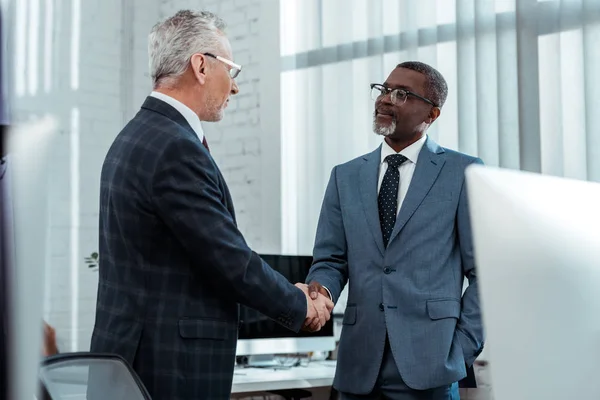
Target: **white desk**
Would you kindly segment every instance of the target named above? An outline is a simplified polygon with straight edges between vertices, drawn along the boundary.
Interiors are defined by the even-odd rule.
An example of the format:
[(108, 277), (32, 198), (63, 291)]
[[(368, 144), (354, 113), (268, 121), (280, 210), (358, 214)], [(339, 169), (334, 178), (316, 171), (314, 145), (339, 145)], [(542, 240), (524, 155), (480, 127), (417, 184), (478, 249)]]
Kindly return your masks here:
[(306, 367), (299, 366), (288, 369), (278, 370), (263, 368), (248, 368), (236, 369), (234, 373), (232, 389), (232, 394), (259, 392), (274, 390), (301, 388), (306, 389), (322, 387), (328, 387), (332, 385), (336, 367), (336, 361), (314, 361), (309, 363)]
[[(253, 368), (235, 368), (231, 393), (235, 395), (286, 389), (313, 389), (331, 387), (333, 382), (336, 366), (336, 361), (313, 361), (304, 367), (300, 366), (287, 369)], [(64, 371), (57, 371), (54, 376), (55, 384), (60, 385), (61, 394), (69, 394), (74, 399), (85, 398), (88, 374), (86, 368), (71, 368)]]

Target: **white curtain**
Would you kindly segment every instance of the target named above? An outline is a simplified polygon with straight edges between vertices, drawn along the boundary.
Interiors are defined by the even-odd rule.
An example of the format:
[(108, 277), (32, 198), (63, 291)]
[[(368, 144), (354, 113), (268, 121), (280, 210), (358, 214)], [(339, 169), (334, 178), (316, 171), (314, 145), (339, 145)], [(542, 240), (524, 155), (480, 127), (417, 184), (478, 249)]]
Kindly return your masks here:
[(382, 139), (371, 132), (373, 105), (369, 95), (369, 83), (382, 83), (398, 62), (417, 60), (432, 65), (444, 75), (449, 87), (449, 96), (440, 116), (428, 134), (443, 146), (481, 157), (486, 164), (600, 182), (600, 113), (594, 108), (600, 104), (600, 0), (281, 0), (281, 20), (282, 246), (285, 253), (311, 254), (319, 211), (331, 168), (374, 149)]

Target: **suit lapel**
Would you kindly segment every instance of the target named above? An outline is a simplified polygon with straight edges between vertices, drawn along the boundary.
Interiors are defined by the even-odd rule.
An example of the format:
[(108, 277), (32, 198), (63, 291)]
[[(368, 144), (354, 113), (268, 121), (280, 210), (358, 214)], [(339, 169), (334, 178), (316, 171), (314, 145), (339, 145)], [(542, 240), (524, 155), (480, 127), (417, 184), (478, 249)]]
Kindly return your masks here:
[(439, 145), (429, 138), (428, 138), (420, 153), (414, 173), (407, 193), (397, 217), (395, 225), (389, 240), (390, 244), (407, 223), (432, 187), (445, 163), (445, 159), (444, 150)]
[(381, 153), (381, 145), (377, 150), (364, 156), (365, 163), (361, 166), (359, 174), (359, 185), (363, 209), (365, 213), (367, 222), (378, 248), (382, 255), (384, 254), (384, 248), (378, 209), (377, 189), (379, 169)]

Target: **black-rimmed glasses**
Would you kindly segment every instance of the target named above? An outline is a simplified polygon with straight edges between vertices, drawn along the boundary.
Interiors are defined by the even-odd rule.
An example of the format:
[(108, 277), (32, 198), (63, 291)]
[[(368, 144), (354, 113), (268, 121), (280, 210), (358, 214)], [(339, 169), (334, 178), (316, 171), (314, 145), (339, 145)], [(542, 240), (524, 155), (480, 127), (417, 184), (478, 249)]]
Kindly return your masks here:
[(408, 90), (399, 88), (390, 88), (381, 84), (370, 84), (371, 90), (371, 98), (375, 100), (390, 93), (390, 97), (392, 104), (397, 105), (403, 105), (409, 95), (420, 99), (436, 107), (437, 107), (435, 103), (428, 99)]

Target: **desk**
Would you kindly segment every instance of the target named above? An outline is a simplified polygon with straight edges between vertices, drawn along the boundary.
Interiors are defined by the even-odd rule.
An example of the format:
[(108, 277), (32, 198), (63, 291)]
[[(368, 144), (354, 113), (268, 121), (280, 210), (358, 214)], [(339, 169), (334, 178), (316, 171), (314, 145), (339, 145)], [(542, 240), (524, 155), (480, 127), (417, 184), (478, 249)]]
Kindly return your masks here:
[(274, 390), (301, 388), (306, 389), (322, 387), (329, 387), (332, 385), (336, 367), (336, 361), (314, 361), (309, 363), (306, 367), (299, 366), (288, 369), (278, 370), (263, 368), (236, 368), (233, 379), (232, 394), (259, 392)]
[[(232, 387), (232, 395), (247, 394), (274, 390), (289, 389), (307, 389), (328, 388), (332, 386), (337, 361), (312, 361), (305, 367), (301, 366), (284, 369), (252, 368), (235, 368)], [(58, 390), (63, 394), (67, 395), (74, 399), (85, 399), (88, 375), (87, 368), (65, 368), (64, 370), (56, 371), (53, 375), (54, 384), (60, 386)]]

